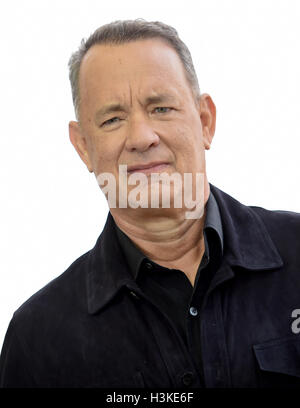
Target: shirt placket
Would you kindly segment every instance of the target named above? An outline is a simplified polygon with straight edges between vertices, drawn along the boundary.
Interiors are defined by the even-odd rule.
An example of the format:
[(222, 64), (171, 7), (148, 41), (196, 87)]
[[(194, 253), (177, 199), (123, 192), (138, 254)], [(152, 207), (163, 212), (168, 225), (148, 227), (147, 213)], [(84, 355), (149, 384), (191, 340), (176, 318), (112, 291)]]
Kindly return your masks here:
[(164, 312), (163, 312), (140, 290), (138, 286), (133, 287), (131, 284), (130, 289), (141, 298), (140, 308), (144, 314), (146, 319), (150, 322), (151, 329), (159, 350), (169, 374), (173, 387), (178, 388), (201, 388), (202, 386), (197, 370), (182, 339), (173, 323)]
[(224, 327), (222, 313), (221, 296), (220, 285), (224, 282), (232, 278), (234, 275), (229, 265), (225, 265), (219, 269), (218, 273), (213, 280), (206, 294), (204, 295), (201, 308), (194, 320), (190, 319), (188, 327), (188, 335), (190, 348), (194, 356), (197, 356), (197, 365), (204, 382), (204, 386), (210, 388), (225, 388), (231, 386), (230, 368)]

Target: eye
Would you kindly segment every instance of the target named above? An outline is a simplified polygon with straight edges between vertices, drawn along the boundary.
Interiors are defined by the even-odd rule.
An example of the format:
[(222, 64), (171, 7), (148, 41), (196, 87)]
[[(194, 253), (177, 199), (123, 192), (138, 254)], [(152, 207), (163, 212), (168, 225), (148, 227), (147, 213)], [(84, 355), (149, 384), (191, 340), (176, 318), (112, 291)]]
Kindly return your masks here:
[(171, 110), (173, 109), (169, 107), (156, 107), (154, 110), (154, 111), (159, 110), (157, 113), (166, 113), (170, 111)]
[(120, 118), (118, 117), (114, 117), (110, 119), (109, 119), (104, 122), (103, 122), (101, 126), (106, 126), (117, 122), (116, 121), (115, 119), (120, 120)]

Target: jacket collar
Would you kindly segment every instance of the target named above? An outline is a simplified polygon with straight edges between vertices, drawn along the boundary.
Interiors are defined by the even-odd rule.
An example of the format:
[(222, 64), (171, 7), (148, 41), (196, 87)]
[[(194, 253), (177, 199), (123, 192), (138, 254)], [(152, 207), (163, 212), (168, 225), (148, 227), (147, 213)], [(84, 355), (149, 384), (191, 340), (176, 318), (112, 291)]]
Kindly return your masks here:
[[(248, 206), (242, 204), (221, 190), (209, 183), (221, 215), (224, 243), (224, 260), (228, 265), (241, 267), (250, 270), (266, 270), (281, 267), (283, 262), (267, 230), (259, 216)], [(132, 290), (139, 291), (130, 271), (118, 240), (113, 218), (109, 211), (105, 226), (94, 247), (89, 253), (86, 265), (88, 310), (92, 314), (98, 311), (108, 303), (122, 287), (127, 287)]]
[(88, 309), (89, 313), (95, 313), (109, 302), (122, 287), (130, 285), (132, 281), (131, 275), (116, 235), (113, 217), (109, 211), (104, 228), (94, 247), (89, 253), (87, 263), (87, 291)]
[(224, 240), (224, 252), (228, 264), (238, 266), (251, 270), (264, 270), (276, 268), (283, 266), (283, 262), (262, 220), (250, 206), (246, 206), (213, 185), (209, 183), (213, 193), (219, 206), (223, 226)]

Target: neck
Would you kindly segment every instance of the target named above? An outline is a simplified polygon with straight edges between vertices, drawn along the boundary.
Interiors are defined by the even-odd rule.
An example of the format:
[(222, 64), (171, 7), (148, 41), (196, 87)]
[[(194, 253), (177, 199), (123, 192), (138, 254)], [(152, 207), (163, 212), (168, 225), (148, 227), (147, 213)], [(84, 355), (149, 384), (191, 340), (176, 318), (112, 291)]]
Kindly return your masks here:
[[(140, 217), (134, 212), (134, 217), (128, 212), (124, 213), (111, 209), (112, 216), (118, 226), (147, 257), (158, 264), (169, 268), (182, 270), (193, 285), (197, 270), (205, 249), (203, 233), (204, 224), (206, 213), (206, 208), (202, 217), (198, 219), (185, 219), (184, 212), (180, 213), (176, 213), (176, 216), (171, 217), (166, 212), (165, 216), (160, 213), (159, 218), (157, 215)], [(204, 202), (206, 204), (209, 194), (208, 189)]]

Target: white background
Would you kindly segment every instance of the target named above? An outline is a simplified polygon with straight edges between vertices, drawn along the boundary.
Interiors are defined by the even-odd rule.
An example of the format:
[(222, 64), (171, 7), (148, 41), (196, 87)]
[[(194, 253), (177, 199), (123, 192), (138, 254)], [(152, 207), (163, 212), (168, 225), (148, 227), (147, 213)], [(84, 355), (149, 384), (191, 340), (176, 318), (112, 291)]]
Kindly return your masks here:
[(26, 299), (65, 270), (73, 261), (93, 246), (105, 223), (108, 208), (94, 176), (88, 172), (69, 141), (68, 121), (74, 119), (67, 65), (71, 53), (76, 50), (82, 38), (87, 36), (99, 26), (118, 19), (143, 18), (147, 20), (159, 20), (174, 26), (191, 51), (199, 79), (201, 91), (211, 94), (217, 107), (217, 123), (216, 134), (211, 149), (207, 154), (207, 169), (209, 181), (245, 204), (300, 212), (300, 169), (299, 165), (300, 131), (300, 48), (300, 0), (204, 0), (124, 1), (8, 0), (1, 2), (0, 11), (0, 111), (1, 181), (0, 286), (0, 346), (13, 313)]

